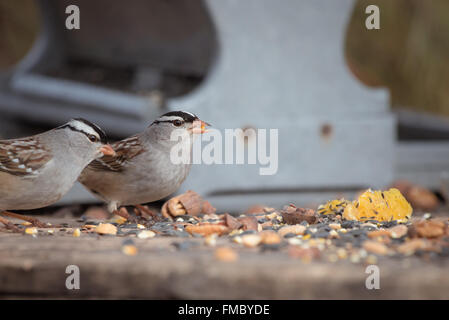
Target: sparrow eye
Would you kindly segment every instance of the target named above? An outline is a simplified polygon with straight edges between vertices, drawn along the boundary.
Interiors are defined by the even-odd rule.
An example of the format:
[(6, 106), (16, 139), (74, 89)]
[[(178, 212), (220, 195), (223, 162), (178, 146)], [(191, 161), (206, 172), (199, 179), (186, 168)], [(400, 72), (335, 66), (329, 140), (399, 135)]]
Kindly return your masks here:
[(97, 142), (99, 141), (98, 137), (97, 137), (94, 135), (89, 135), (88, 138), (91, 142)]
[(178, 127), (182, 125), (183, 123), (183, 121), (179, 120), (174, 120), (173, 123), (174, 126)]

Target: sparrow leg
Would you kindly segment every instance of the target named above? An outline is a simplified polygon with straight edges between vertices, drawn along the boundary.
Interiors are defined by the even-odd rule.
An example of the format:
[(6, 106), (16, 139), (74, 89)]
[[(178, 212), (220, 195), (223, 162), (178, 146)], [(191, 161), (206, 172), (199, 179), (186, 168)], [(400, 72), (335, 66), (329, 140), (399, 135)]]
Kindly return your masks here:
[(113, 214), (116, 215), (120, 216), (127, 220), (128, 221), (130, 221), (131, 217), (127, 211), (126, 208), (123, 207), (118, 210), (117, 209), (113, 211)]
[(5, 228), (13, 231), (14, 232), (19, 233), (23, 232), (21, 230), (8, 220), (6, 218), (0, 217), (0, 223), (4, 224), (7, 227)]
[(140, 215), (143, 219), (145, 214), (146, 215), (151, 217), (154, 219), (158, 218), (157, 213), (154, 212), (147, 207), (142, 205), (135, 205), (135, 210), (136, 214)]
[(42, 228), (47, 228), (48, 226), (47, 224), (43, 223), (37, 219), (32, 217), (26, 216), (19, 214), (14, 213), (6, 211), (4, 211), (0, 213), (0, 214), (5, 216), (22, 220), (29, 222), (35, 227)]

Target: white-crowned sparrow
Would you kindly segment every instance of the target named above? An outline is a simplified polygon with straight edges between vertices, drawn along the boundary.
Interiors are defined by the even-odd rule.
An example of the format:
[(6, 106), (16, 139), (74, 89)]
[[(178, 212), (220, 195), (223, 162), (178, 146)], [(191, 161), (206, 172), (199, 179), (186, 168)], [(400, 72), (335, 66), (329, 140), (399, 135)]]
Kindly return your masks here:
[(175, 192), (186, 178), (190, 170), (191, 164), (187, 163), (176, 164), (171, 161), (170, 154), (172, 147), (180, 141), (172, 141), (171, 136), (174, 130), (180, 129), (189, 138), (184, 140), (190, 145), (186, 146), (191, 150), (193, 143), (193, 134), (200, 134), (206, 132), (205, 127), (209, 125), (201, 120), (195, 115), (185, 111), (174, 111), (162, 115), (157, 119), (142, 132), (110, 145), (116, 150), (116, 156), (108, 156), (95, 160), (85, 168), (79, 178), (80, 182), (94, 194), (108, 203), (109, 212), (115, 212), (120, 205), (136, 205), (159, 200)]
[[(105, 134), (99, 127), (84, 119), (73, 119), (64, 125), (40, 134), (29, 137), (0, 141), (0, 211), (2, 215), (21, 219), (31, 222), (37, 226), (45, 226), (35, 219), (2, 210), (23, 210), (41, 208), (58, 201), (72, 186), (82, 171), (91, 161), (104, 155), (112, 155), (116, 153), (107, 143)], [(17, 230), (7, 219), (0, 217), (0, 221), (9, 228)]]

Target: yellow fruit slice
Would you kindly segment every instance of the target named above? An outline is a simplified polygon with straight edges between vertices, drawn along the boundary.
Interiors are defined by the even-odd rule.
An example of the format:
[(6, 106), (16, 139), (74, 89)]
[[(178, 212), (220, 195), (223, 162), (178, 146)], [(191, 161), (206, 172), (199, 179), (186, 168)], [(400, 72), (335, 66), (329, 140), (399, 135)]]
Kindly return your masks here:
[(392, 188), (387, 191), (382, 191), (378, 190), (374, 191), (370, 189), (360, 195), (358, 199), (347, 205), (343, 213), (343, 218), (349, 220), (369, 220), (386, 221), (397, 220), (400, 222), (404, 222), (408, 220), (412, 214), (413, 210), (411, 206), (403, 196), (398, 189)]

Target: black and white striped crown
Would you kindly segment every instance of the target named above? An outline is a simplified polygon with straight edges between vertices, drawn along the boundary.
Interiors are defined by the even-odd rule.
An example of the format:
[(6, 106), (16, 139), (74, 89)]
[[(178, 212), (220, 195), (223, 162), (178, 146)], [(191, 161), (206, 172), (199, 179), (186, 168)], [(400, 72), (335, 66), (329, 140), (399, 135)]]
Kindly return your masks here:
[(189, 112), (183, 111), (173, 111), (164, 114), (154, 121), (154, 123), (167, 122), (172, 122), (176, 120), (182, 120), (185, 122), (192, 122), (199, 119), (195, 114)]
[(108, 143), (107, 142), (107, 137), (104, 131), (99, 127), (95, 124), (85, 119), (81, 118), (76, 118), (71, 120), (67, 123), (57, 128), (58, 129), (69, 128), (70, 130), (82, 133), (89, 137), (90, 135), (94, 135), (104, 144)]

